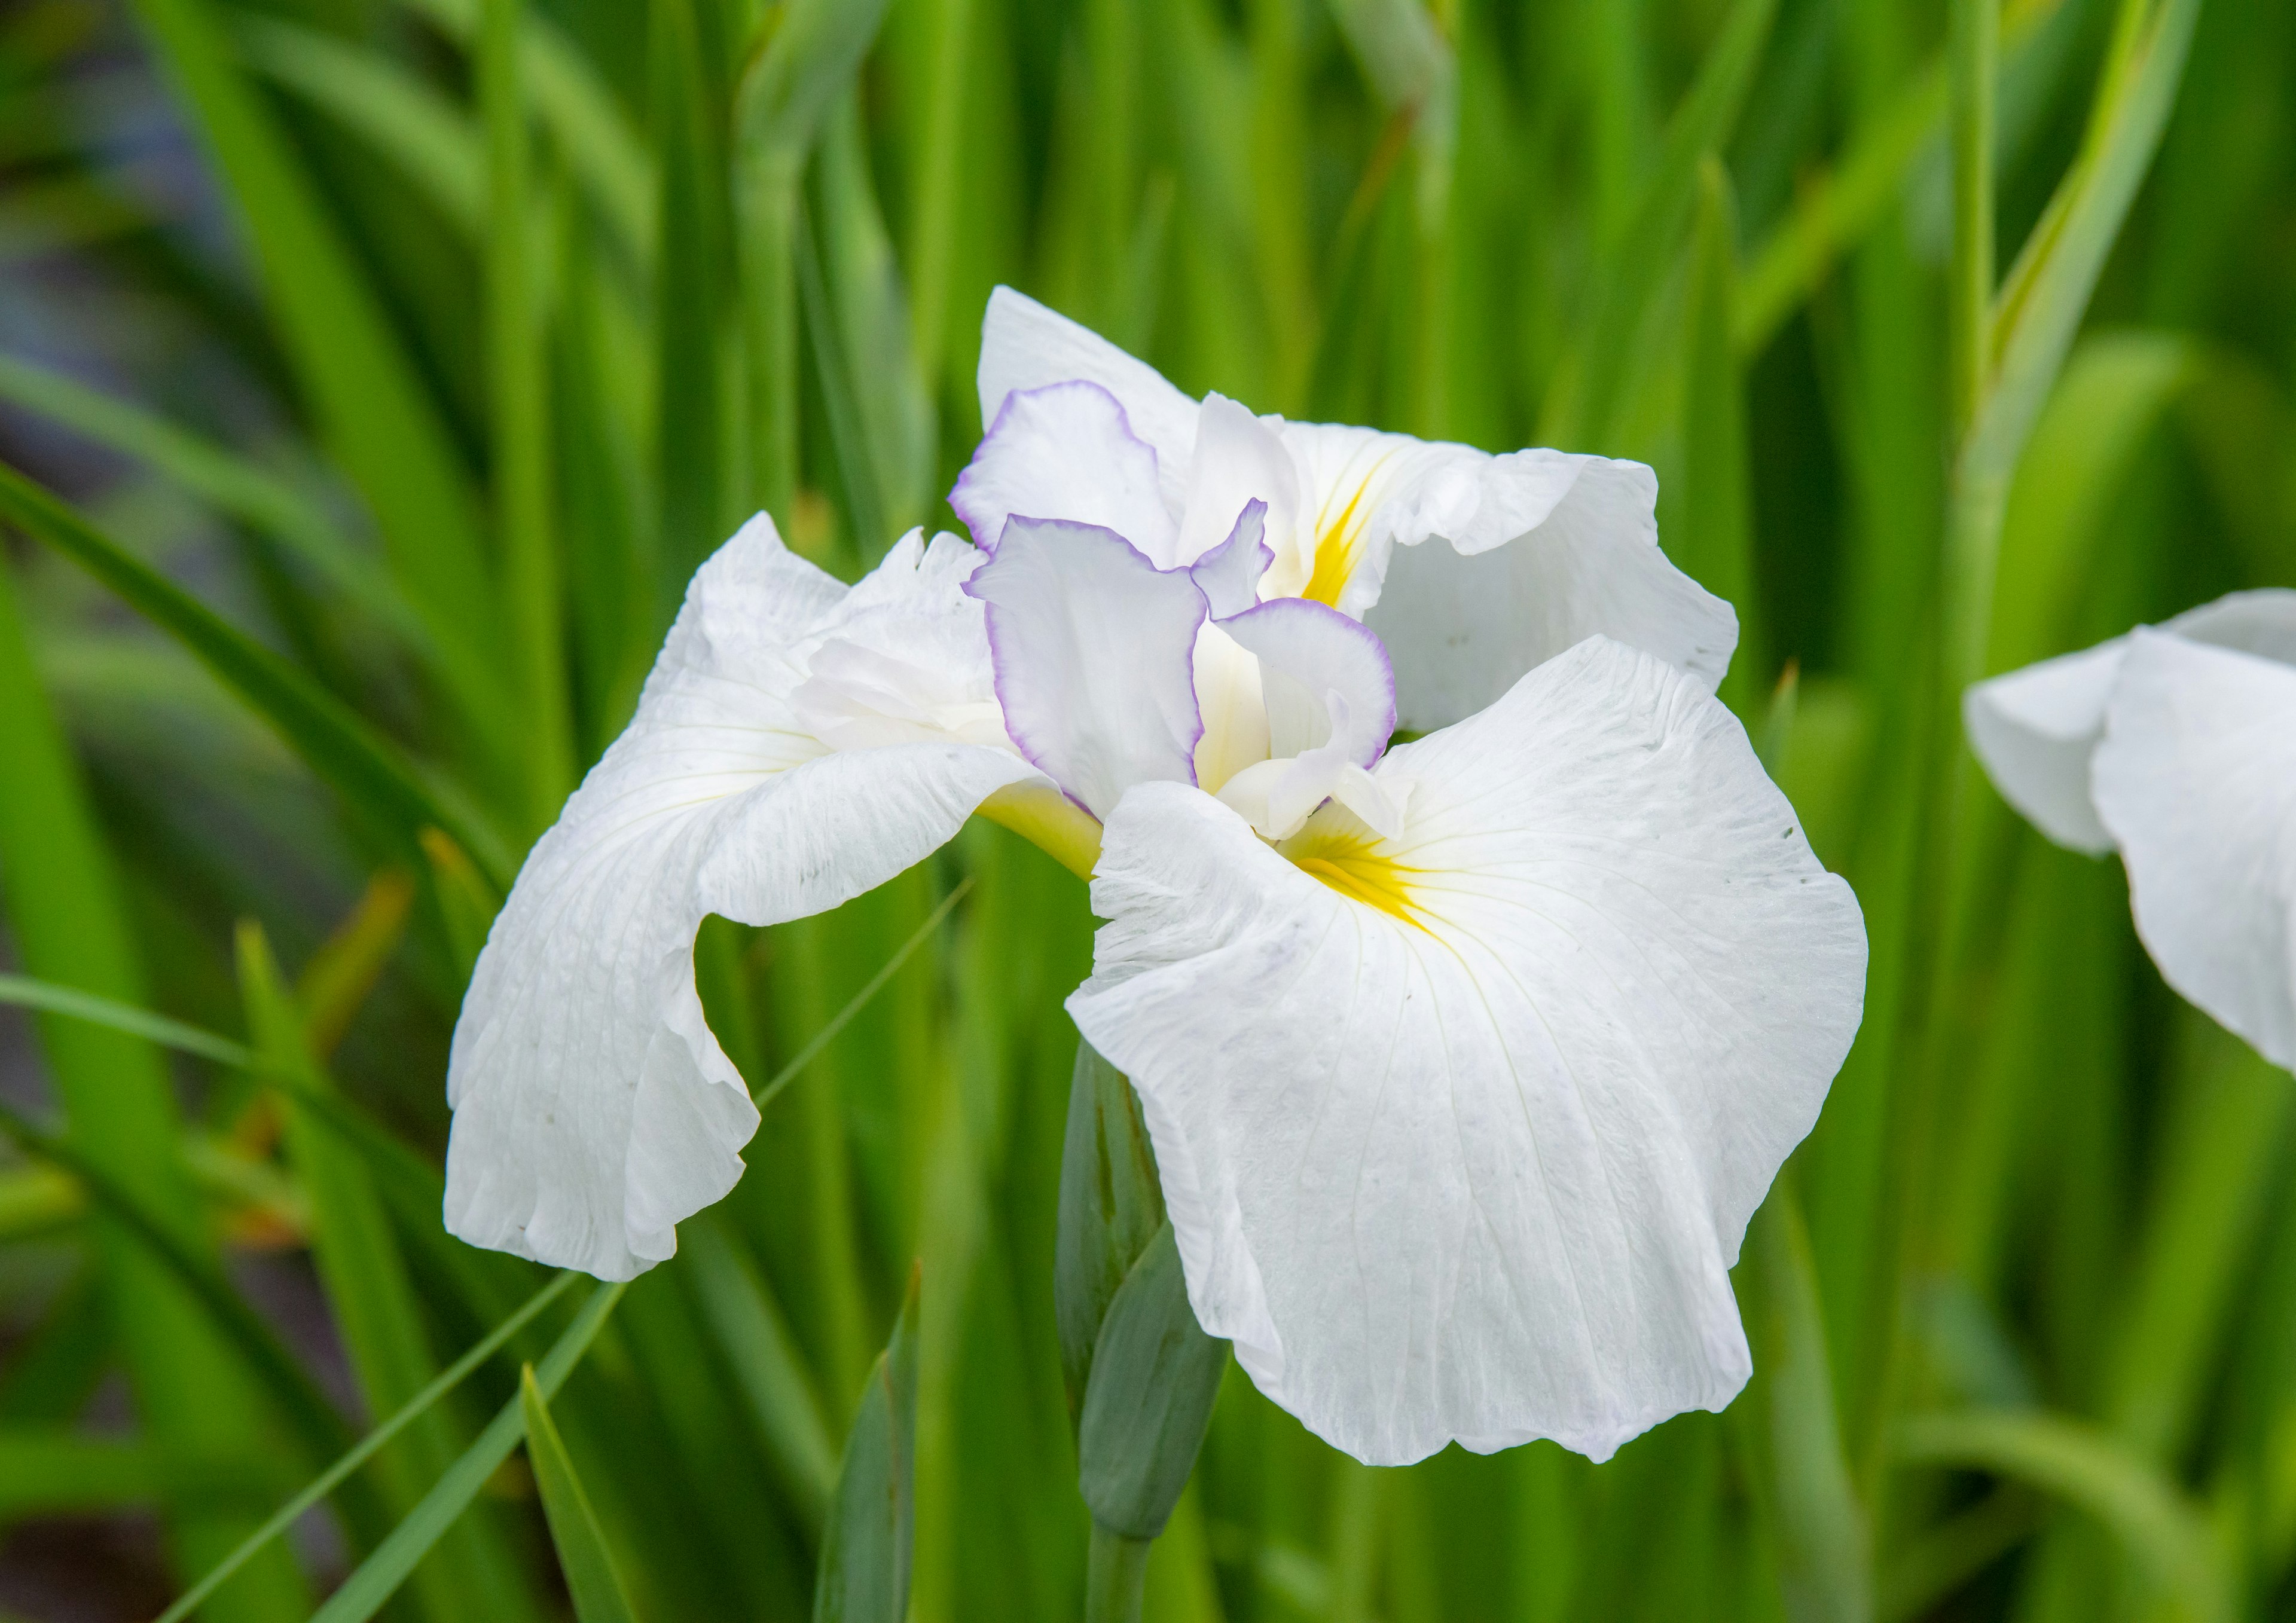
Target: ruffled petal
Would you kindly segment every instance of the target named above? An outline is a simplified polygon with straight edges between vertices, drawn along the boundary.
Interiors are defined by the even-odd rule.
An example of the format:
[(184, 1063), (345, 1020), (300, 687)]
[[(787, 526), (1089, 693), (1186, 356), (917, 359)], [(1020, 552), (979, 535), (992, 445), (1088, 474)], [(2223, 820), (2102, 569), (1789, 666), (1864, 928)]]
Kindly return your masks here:
[(1603, 635), (1664, 659), (1711, 693), (1726, 671), (1738, 636), (1734, 610), (1671, 565), (1657, 544), (1654, 474), (1640, 463), (1532, 448), (1495, 457), (1455, 446), (1442, 460), (1396, 456), (1380, 480), (1414, 474), (1373, 521), (1338, 607), (1365, 602), (1360, 617), (1382, 635), (1394, 663), (1402, 725), (1421, 731), (1448, 725), (1492, 702), (1526, 672), (1590, 635)]
[(1257, 499), (1243, 504), (1226, 539), (1204, 553), (1187, 567), (1190, 577), (1204, 594), (1212, 618), (1219, 619), (1242, 612), (1257, 602), (1257, 586), (1274, 556), (1265, 541), (1267, 505)]
[[(1153, 448), (1159, 461), (1160, 485), (1167, 508), (1177, 514), (1185, 507), (1186, 473), (1196, 435), (1198, 405), (1149, 366), (1086, 328), (1008, 287), (999, 286), (992, 291), (984, 319), (978, 381), (983, 424), (994, 423), (1008, 394), (1079, 379), (1102, 385), (1123, 406), (1131, 432)], [(1072, 515), (1038, 511), (1033, 516), (1064, 517)]]
[[(761, 926), (825, 910), (898, 874), (951, 837), (988, 793), (1038, 775), (1012, 750), (931, 738), (921, 717), (987, 696), (988, 666), (978, 608), (958, 590), (972, 553), (951, 537), (928, 549), (913, 535), (852, 592), (783, 547), (761, 514), (699, 570), (631, 722), (530, 854), (480, 957), (454, 1037), (447, 1091), (455, 1113), (447, 1156), (447, 1227), (469, 1242), (621, 1280), (674, 1253), (676, 1223), (722, 1196), (741, 1175), (739, 1151), (758, 1122), (744, 1084), (708, 1029), (693, 981), (692, 945), (701, 918), (713, 913)], [(854, 696), (811, 668), (824, 648), (859, 661), (859, 692), (882, 691), (910, 710), (908, 742), (835, 753), (796, 717), (795, 697), (810, 682)], [(876, 642), (953, 652), (942, 668), (873, 667), (865, 656)], [(867, 706), (857, 700), (837, 714), (857, 724)]]
[(1013, 512), (1103, 526), (1124, 536), (1160, 566), (1169, 566), (1177, 531), (1160, 494), (1158, 453), (1134, 434), (1118, 398), (1098, 382), (1078, 381), (1010, 392), (951, 495), (951, 504), (982, 550), (993, 552)]
[(1220, 620), (1220, 629), (1259, 660), (1272, 755), (1284, 757), (1319, 747), (1334, 739), (1327, 695), (1337, 693), (1345, 701), (1348, 718), (1343, 741), (1346, 758), (1365, 767), (1376, 761), (1395, 730), (1396, 691), (1392, 668), (1379, 637), (1360, 623), (1317, 602), (1283, 597)]
[(1281, 419), (1260, 420), (1237, 402), (1216, 393), (1207, 396), (1201, 406), (1189, 470), (1188, 489), (1175, 561), (1195, 562), (1224, 541), (1247, 505), (1257, 502), (1264, 511), (1266, 534), (1288, 540), (1298, 524), (1303, 496), (1299, 471), (1280, 434)]
[(1204, 597), (1185, 571), (1161, 572), (1119, 534), (1095, 526), (1014, 516), (996, 554), (972, 577), (964, 590), (988, 604), (988, 634), (1005, 725), (1018, 748), (1085, 808), (1103, 819), (1131, 784), (1155, 780), (1193, 783), (1193, 750), (1203, 731), (1193, 680), (1192, 651), (1206, 614)]
[(2296, 670), (2271, 660), (2142, 628), (2131, 635), (2091, 769), (2096, 808), (2126, 862), (2137, 930), (2166, 980), (2182, 995), (2284, 1068), (2296, 1064)]
[(1788, 1151), (1807, 1133), (1859, 1021), (1866, 955), (1862, 924), (1849, 887), (1822, 869), (1733, 718), (1694, 682), (1660, 660), (1595, 638), (1532, 672), (1488, 712), (1388, 755), (1376, 774), (1415, 780), (1401, 837), (1384, 841), (1332, 807), (1279, 853), (1211, 797), (1161, 783), (1134, 790), (1110, 820), (1095, 881), (1095, 972), (1067, 1004), (1082, 1032), (1140, 1091), (1195, 1311), (1266, 1393), (1334, 1445), (1371, 1463), (1408, 1463), (1454, 1441), (1483, 1452), (1546, 1436), (1596, 1458), (1672, 1413), (1726, 1404), (1749, 1374), (1749, 1356), (1727, 1277), (1747, 1221)]
[[(2097, 856), (2112, 848), (2113, 841), (2092, 799), (2091, 758), (2104, 733), (2106, 712), (2130, 641), (2126, 635), (2071, 654), (2055, 657), (1976, 684), (1964, 695), (1964, 719), (1972, 747), (2004, 799), (2060, 846)], [(2234, 593), (2165, 621), (2161, 630), (2202, 643), (2253, 653), (2284, 664), (2296, 662), (2296, 591), (2277, 588)]]

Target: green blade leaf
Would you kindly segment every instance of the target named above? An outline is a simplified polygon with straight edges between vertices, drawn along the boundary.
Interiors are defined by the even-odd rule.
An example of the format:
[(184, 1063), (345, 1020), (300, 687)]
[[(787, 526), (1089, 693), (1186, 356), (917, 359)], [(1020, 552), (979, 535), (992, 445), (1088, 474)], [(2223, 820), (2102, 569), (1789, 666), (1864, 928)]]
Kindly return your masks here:
[(849, 1436), (820, 1554), (813, 1614), (815, 1623), (901, 1623), (907, 1614), (915, 1502), (916, 1342), (920, 1284), (914, 1270), (890, 1344), (874, 1364)]
[(1136, 1099), (1128, 1079), (1087, 1044), (1080, 1040), (1073, 1070), (1062, 1152), (1055, 1249), (1054, 1307), (1071, 1422), (1081, 1423), (1095, 1354), (1110, 1307), (1132, 1268), (1165, 1223), (1165, 1209), (1153, 1155)]
[[(365, 1623), (379, 1611), (517, 1446), (525, 1432), (521, 1397), (512, 1398), (417, 1506), (362, 1563), (311, 1619), (311, 1623)], [(545, 1399), (554, 1395), (585, 1352), (627, 1286), (621, 1283), (601, 1283), (538, 1366), (532, 1379)]]
[(161, 575), (96, 529), (69, 506), (12, 468), (0, 465), (0, 515), (44, 543), (72, 558), (181, 643), (261, 715), (316, 773), (414, 854), (422, 829), (442, 828), (483, 864), (498, 886), (506, 885), (510, 863), (501, 843), (469, 814), (450, 807), (423, 784), (412, 766), (364, 720), (271, 652), (252, 641)]
[(1097, 1340), (1078, 1433), (1079, 1486), (1095, 1524), (1127, 1539), (1150, 1540), (1160, 1535), (1193, 1467), (1228, 1358), (1229, 1344), (1204, 1333), (1190, 1306), (1174, 1233), (1168, 1222), (1160, 1227), (1116, 1292)]
[(578, 1623), (635, 1623), (635, 1615), (626, 1589), (605, 1544), (603, 1529), (551, 1415), (531, 1365), (521, 1371), (520, 1399), (529, 1457)]
[(832, 1437), (800, 1348), (780, 1309), (718, 1222), (707, 1219), (693, 1222), (681, 1235), (681, 1247), (704, 1319), (714, 1332), (775, 1464), (808, 1521), (818, 1526), (835, 1488), (837, 1470)]

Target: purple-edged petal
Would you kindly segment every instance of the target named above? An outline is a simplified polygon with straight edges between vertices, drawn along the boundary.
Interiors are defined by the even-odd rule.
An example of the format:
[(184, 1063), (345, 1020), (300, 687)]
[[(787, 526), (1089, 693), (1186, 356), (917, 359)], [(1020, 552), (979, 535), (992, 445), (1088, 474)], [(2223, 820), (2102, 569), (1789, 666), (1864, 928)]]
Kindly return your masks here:
[(1103, 819), (1130, 785), (1146, 781), (1194, 782), (1193, 753), (1202, 731), (1192, 675), (1193, 644), (1207, 613), (1203, 595), (1185, 572), (1160, 571), (1122, 537), (1102, 527), (1014, 515), (994, 557), (973, 575), (964, 590), (988, 605), (988, 633), (1005, 724), (1014, 743), (1080, 805)]
[(1333, 739), (1327, 695), (1336, 692), (1346, 700), (1349, 718), (1346, 757), (1366, 767), (1377, 759), (1396, 728), (1396, 679), (1382, 639), (1364, 625), (1322, 603), (1288, 597), (1267, 602), (1218, 622), (1220, 629), (1259, 659), (1270, 732), (1270, 754), (1283, 758), (1317, 748)]
[[(1152, 368), (1079, 324), (1006, 286), (992, 291), (984, 319), (978, 379), (982, 423), (994, 423), (1008, 394), (1078, 379), (1101, 384), (1123, 406), (1132, 432), (1155, 450), (1165, 504), (1173, 513), (1182, 511), (1185, 496), (1185, 474), (1196, 436), (1198, 405)], [(1022, 508), (1049, 518), (1072, 515)]]
[(1117, 398), (1097, 381), (1074, 381), (1011, 392), (951, 494), (950, 503), (983, 551), (995, 551), (1010, 515), (1016, 512), (1100, 526), (1119, 533), (1160, 566), (1168, 562), (1177, 529), (1160, 495), (1158, 455), (1134, 433)]
[[(968, 715), (991, 695), (980, 609), (959, 590), (973, 553), (954, 537), (906, 539), (861, 586), (848, 589), (786, 550), (760, 515), (699, 570), (630, 723), (529, 855), (478, 962), (451, 1045), (446, 1225), (466, 1242), (621, 1280), (674, 1253), (676, 1223), (725, 1194), (742, 1170), (739, 1152), (758, 1121), (742, 1080), (709, 1031), (694, 986), (691, 951), (699, 922), (710, 913), (763, 926), (827, 909), (899, 873), (950, 838), (983, 799), (1010, 783), (1042, 780), (1009, 746), (984, 747), (931, 731), (935, 714)], [(842, 723), (861, 726), (875, 698), (893, 703), (901, 743), (835, 751), (796, 716), (798, 693), (810, 684)], [(905, 663), (872, 664), (871, 647), (906, 649)], [(846, 650), (840, 674), (815, 668), (824, 650)]]
[(2131, 634), (2091, 769), (2096, 807), (2125, 862), (2138, 932), (2169, 984), (2281, 1067), (2296, 1066), (2296, 667), (2141, 627)]
[(1094, 884), (1095, 973), (1066, 1005), (1091, 1044), (1128, 1075), (1141, 1096), (1195, 1313), (1265, 1393), (1334, 1445), (1371, 1463), (1406, 1463), (1456, 1441), (1483, 1452), (1546, 1436), (1598, 1459), (1670, 1414), (1726, 1405), (1751, 1367), (1728, 1275), (1747, 1221), (1788, 1152), (1808, 1130), (1859, 1021), (1866, 947), (1854, 897), (1820, 866), (1734, 719), (1677, 668), (1596, 638), (1533, 672), (1488, 712), (1389, 754), (1374, 775), (1416, 780), (1400, 835), (1382, 840), (1333, 807), (1277, 849), (1210, 797), (1161, 784), (1136, 789), (1110, 820)]
[(1205, 595), (1210, 615), (1217, 620), (1241, 613), (1256, 604), (1258, 583), (1274, 557), (1264, 540), (1267, 504), (1255, 499), (1245, 504), (1225, 540), (1187, 566), (1190, 577)]

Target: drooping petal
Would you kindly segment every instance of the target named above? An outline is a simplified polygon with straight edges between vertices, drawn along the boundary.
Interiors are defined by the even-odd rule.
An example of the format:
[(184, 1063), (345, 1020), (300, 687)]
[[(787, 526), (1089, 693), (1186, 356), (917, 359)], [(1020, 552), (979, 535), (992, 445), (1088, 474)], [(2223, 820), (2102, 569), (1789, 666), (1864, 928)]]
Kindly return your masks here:
[(1188, 566), (1188, 574), (1205, 595), (1211, 617), (1218, 619), (1241, 613), (1256, 603), (1258, 583), (1274, 557), (1265, 540), (1267, 506), (1255, 499), (1242, 505), (1225, 541), (1207, 551)]
[(1189, 471), (1188, 492), (1174, 561), (1195, 562), (1222, 543), (1248, 505), (1258, 502), (1265, 513), (1265, 533), (1279, 538), (1290, 538), (1297, 525), (1303, 498), (1299, 471), (1277, 429), (1234, 401), (1213, 392), (1202, 402)]
[(1487, 713), (1389, 754), (1377, 771), (1415, 780), (1401, 837), (1384, 840), (1332, 807), (1279, 853), (1212, 798), (1161, 783), (1134, 790), (1110, 820), (1095, 881), (1095, 972), (1067, 1005), (1086, 1038), (1129, 1075), (1142, 1097), (1196, 1314), (1268, 1395), (1338, 1447), (1375, 1464), (1416, 1460), (1456, 1439), (1480, 1452), (1547, 1436), (1596, 1458), (1674, 1412), (1724, 1406), (1747, 1378), (1749, 1357), (1727, 1277), (1748, 1218), (1789, 1149), (1807, 1133), (1858, 1022), (1866, 951), (1854, 898), (1819, 865), (1734, 721), (1690, 678), (1658, 659), (1595, 638), (1533, 671)]
[[(2091, 758), (2103, 734), (2108, 705), (2130, 642), (2125, 635), (2078, 652), (2054, 658), (1975, 684), (1964, 697), (1964, 717), (1971, 745), (2003, 798), (2055, 843), (2093, 855), (2103, 855), (2114, 843), (2091, 799)], [(2170, 619), (2160, 629), (2195, 642), (2248, 652), (2284, 663), (2296, 663), (2296, 590), (2266, 589), (2232, 594)]]
[(1448, 725), (1488, 705), (1526, 672), (1590, 635), (1603, 635), (1660, 657), (1711, 692), (1726, 671), (1737, 638), (1735, 611), (1674, 567), (1659, 548), (1655, 520), (1656, 478), (1643, 464), (1534, 448), (1493, 458), (1462, 447), (1429, 447), (1451, 453), (1447, 460), (1424, 463), (1400, 455), (1368, 485), (1367, 500), (1383, 481), (1415, 470), (1420, 482), (1372, 521), (1339, 607), (1375, 598), (1360, 614), (1383, 639), (1394, 663), (1402, 725), (1421, 730)]
[(783, 547), (761, 514), (699, 570), (631, 722), (530, 854), (480, 955), (454, 1037), (447, 1086), (455, 1113), (447, 1159), (447, 1226), (470, 1242), (622, 1280), (673, 1253), (676, 1222), (724, 1195), (742, 1172), (738, 1152), (758, 1121), (742, 1079), (709, 1030), (694, 988), (691, 949), (700, 921), (711, 912), (761, 926), (822, 911), (889, 880), (947, 840), (988, 793), (1037, 775), (1013, 751), (906, 734), (916, 741), (835, 753), (795, 717), (792, 697), (812, 679), (811, 655), (826, 645), (862, 648), (905, 618), (909, 649), (958, 648), (961, 668), (927, 673), (924, 688), (870, 670), (929, 714), (936, 689), (959, 705), (988, 689), (979, 608), (958, 590), (972, 550), (946, 537), (929, 550), (914, 536), (852, 593)]
[(2055, 658), (1973, 684), (1964, 696), (1964, 724), (1972, 750), (2005, 799), (2058, 845), (2095, 856), (2112, 849), (2112, 839), (2093, 807), (2090, 787), (2090, 759), (2103, 732), (2106, 706), (2127, 651), (2125, 635), (2079, 652)]
[(974, 573), (964, 590), (988, 604), (988, 633), (1005, 725), (1018, 748), (1085, 808), (1103, 819), (1131, 784), (1152, 780), (1193, 783), (1193, 753), (1203, 730), (1192, 680), (1192, 651), (1206, 613), (1203, 595), (1185, 571), (1160, 572), (1122, 537), (1097, 526), (1014, 516), (994, 558)]
[[(1010, 288), (999, 285), (992, 291), (984, 319), (978, 381), (983, 424), (994, 423), (1008, 394), (1080, 379), (1103, 385), (1123, 406), (1132, 432), (1153, 449), (1158, 456), (1160, 486), (1168, 509), (1176, 513), (1183, 510), (1186, 493), (1185, 476), (1195, 439), (1198, 405), (1149, 366), (1081, 325)], [(1038, 511), (1033, 516), (1071, 516)]]
[(2126, 862), (2137, 930), (2165, 979), (2177, 991), (2282, 1067), (2296, 1066), (2296, 668), (2271, 660), (2141, 627), (2131, 635), (2092, 767), (2096, 808)]
[(1079, 380), (1009, 392), (950, 497), (951, 504), (982, 550), (993, 552), (1013, 512), (1103, 526), (1123, 535), (1160, 566), (1169, 566), (1177, 529), (1160, 496), (1158, 454), (1133, 433), (1122, 406), (1105, 386)]

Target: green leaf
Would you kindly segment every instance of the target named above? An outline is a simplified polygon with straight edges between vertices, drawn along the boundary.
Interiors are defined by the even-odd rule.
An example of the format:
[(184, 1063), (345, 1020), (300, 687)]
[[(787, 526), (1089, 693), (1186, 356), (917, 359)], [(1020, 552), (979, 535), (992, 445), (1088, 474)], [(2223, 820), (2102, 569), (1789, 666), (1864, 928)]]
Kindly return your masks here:
[(565, 1577), (578, 1623), (635, 1623), (635, 1615), (626, 1589), (607, 1547), (603, 1531), (550, 1414), (531, 1365), (521, 1371), (520, 1399), (529, 1459), (552, 1537)]
[[(351, 1575), (311, 1619), (311, 1623), (365, 1623), (384, 1604), (521, 1441), (524, 1432), (523, 1396), (511, 1399), (416, 1507)], [(600, 1283), (537, 1367), (532, 1381), (544, 1399), (555, 1395), (627, 1286), (621, 1283)]]
[(168, 1474), (158, 1453), (147, 1444), (96, 1439), (65, 1426), (0, 1426), (0, 1525), (30, 1515), (88, 1515), (152, 1504), (161, 1500)]
[(2046, 1414), (1997, 1411), (1915, 1415), (1900, 1422), (1896, 1438), (1898, 1458), (1906, 1463), (1988, 1471), (2021, 1481), (2059, 1497), (2095, 1517), (2147, 1569), (2158, 1591), (2195, 1623), (2226, 1623), (2238, 1614), (2206, 1520), (2171, 1485), (2108, 1435), (2084, 1422)]
[[(258, 926), (242, 924), (238, 939), (242, 991), (261, 1061), (300, 1086), (286, 1095), (286, 1145), (310, 1206), (313, 1260), (369, 1414), (399, 1409), (437, 1377), (437, 1364), (422, 1333), (422, 1310), (372, 1176), (358, 1150), (304, 1101), (332, 1092), (332, 1085), (310, 1057), (299, 1010), (283, 985)], [(473, 1609), (507, 1620), (533, 1615), (533, 1603), (491, 1521), (478, 1519), (453, 1528), (416, 1576), (416, 1592), (426, 1612), (443, 1622)], [(402, 1515), (420, 1499), (424, 1483), (444, 1470), (458, 1450), (448, 1412), (434, 1406), (375, 1462), (374, 1475), (391, 1512)]]
[(1081, 1423), (1096, 1346), (1111, 1304), (1136, 1260), (1145, 1252), (1166, 1220), (1153, 1152), (1129, 1081), (1086, 1042), (1079, 1041), (1072, 1077), (1062, 1151), (1055, 1251), (1054, 1304), (1071, 1423)]
[(775, 1465), (808, 1521), (818, 1526), (835, 1488), (837, 1469), (831, 1434), (795, 1337), (753, 1267), (739, 1254), (720, 1222), (705, 1219), (691, 1223), (681, 1234), (681, 1251), (703, 1316), (712, 1330)]
[(374, 1429), (281, 1508), (217, 1567), (176, 1601), (154, 1623), (182, 1623), (229, 1577), (295, 1522), (410, 1425), (418, 1421), (582, 1276), (562, 1272), (398, 1411)]
[(252, 1051), (233, 1040), (111, 998), (102, 997), (73, 988), (17, 975), (0, 974), (0, 1003), (64, 1014), (224, 1064), (245, 1069), (256, 1063)]
[(439, 91), (384, 53), (323, 30), (276, 18), (248, 13), (235, 22), (235, 31), (248, 63), (357, 137), (400, 170), (472, 242), (481, 239), (488, 219), (486, 154), (480, 132), (468, 114)]
[(1726, 170), (1710, 154), (1701, 165), (1697, 210), (1692, 236), (1689, 351), (1683, 407), (1683, 481), (1687, 492), (1678, 505), (1669, 551), (1677, 567), (1737, 610), (1740, 641), (1719, 694), (1744, 721), (1753, 721), (1755, 699), (1767, 671), (1757, 634), (1751, 504), (1744, 417), (1743, 381), (1731, 332), (1736, 275), (1736, 209)]
[(10, 467), (0, 466), (0, 515), (44, 543), (70, 556), (182, 644), (264, 717), (311, 769), (413, 853), (419, 851), (418, 836), (426, 826), (444, 829), (486, 866), (498, 885), (506, 883), (509, 861), (501, 844), (469, 814), (451, 807), (421, 781), (414, 767), (364, 720), (271, 652), (254, 642), (82, 519), (75, 511)]
[(847, 1442), (821, 1549), (813, 1612), (815, 1623), (900, 1623), (907, 1616), (915, 1503), (915, 1455), (919, 1276), (914, 1270), (890, 1343), (872, 1370)]
[[(256, 1451), (264, 1385), (274, 1385), (298, 1420), (340, 1424), (220, 1275), (197, 1195), (176, 1154), (181, 1122), (169, 1079), (157, 1053), (141, 1039), (68, 1021), (46, 1021), (39, 1029), (48, 1077), (69, 1122), (69, 1144), (35, 1127), (12, 1109), (0, 1115), (0, 1127), (29, 1152), (71, 1170), (102, 1209), (95, 1235), (127, 1373), (149, 1439), (173, 1466)], [(64, 738), (41, 690), (16, 605), (12, 570), (0, 564), (0, 741), (5, 741), (5, 792), (0, 792), (0, 868), (10, 938), (20, 963), (35, 976), (131, 1003), (141, 999), (144, 979), (112, 870)], [(242, 1513), (187, 1488), (170, 1491), (165, 1514), (180, 1562), (203, 1565), (239, 1542), (248, 1522)], [(283, 1551), (245, 1578), (214, 1613), (224, 1623), (267, 1623), (296, 1615), (307, 1592), (299, 1571)]]
[(1632, 215), (1598, 274), (1589, 321), (1549, 405), (1542, 441), (1584, 449), (1603, 449), (1611, 445), (1629, 401), (1623, 387), (1628, 369), (1623, 363), (1658, 300), (1675, 258), (1674, 246), (1692, 209), (1704, 155), (1725, 148), (1759, 60), (1775, 10), (1775, 0), (1736, 0), (1688, 92), (1669, 123), (1663, 150), (1641, 190)]
[(1160, 1533), (1194, 1465), (1228, 1357), (1229, 1346), (1202, 1332), (1190, 1306), (1175, 1236), (1166, 1222), (1134, 1265), (1111, 1303), (1095, 1346), (1078, 1432), (1079, 1486), (1096, 1524), (1128, 1539), (1150, 1540)]
[(234, 201), (261, 266), (267, 300), (323, 439), (375, 514), (399, 582), (445, 643), (490, 649), (496, 599), (485, 569), (478, 504), (447, 427), (359, 266), (328, 217), (310, 177), (264, 102), (234, 65), (231, 46), (209, 0), (138, 0), (135, 7)]

